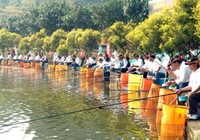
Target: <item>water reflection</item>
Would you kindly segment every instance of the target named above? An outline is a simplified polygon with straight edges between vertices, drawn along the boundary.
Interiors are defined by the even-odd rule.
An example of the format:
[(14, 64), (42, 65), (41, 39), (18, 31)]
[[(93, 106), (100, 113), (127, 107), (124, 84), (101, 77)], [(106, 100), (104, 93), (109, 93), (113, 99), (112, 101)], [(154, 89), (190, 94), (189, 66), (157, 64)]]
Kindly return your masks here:
[[(69, 70), (65, 71), (43, 71), (32, 69), (23, 69), (1, 68), (0, 71), (0, 121), (1, 128), (0, 129), (0, 139), (7, 139), (15, 137), (17, 139), (64, 139), (93, 139), (97, 140), (108, 139), (150, 139), (151, 135), (149, 135), (149, 126), (148, 119), (141, 118), (141, 102), (127, 102), (139, 98), (139, 92), (137, 91), (133, 93), (128, 90), (128, 85), (124, 85), (122, 89), (120, 83), (116, 81), (108, 82), (102, 82), (102, 77), (95, 79), (90, 75), (86, 76), (85, 72), (79, 76), (75, 76)], [(98, 109), (97, 106), (105, 106), (107, 105), (113, 105)], [(26, 121), (28, 123), (18, 123)], [(137, 89), (139, 88), (139, 84), (137, 84)]]

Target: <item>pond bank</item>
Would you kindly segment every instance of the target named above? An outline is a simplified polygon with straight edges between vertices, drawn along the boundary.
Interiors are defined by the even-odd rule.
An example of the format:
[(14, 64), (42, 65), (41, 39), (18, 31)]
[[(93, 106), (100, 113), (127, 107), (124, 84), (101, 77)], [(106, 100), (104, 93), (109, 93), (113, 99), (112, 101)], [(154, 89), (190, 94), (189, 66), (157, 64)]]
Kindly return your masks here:
[(199, 140), (200, 138), (200, 120), (196, 120), (194, 121), (187, 121), (187, 127), (186, 131), (187, 135), (187, 140)]

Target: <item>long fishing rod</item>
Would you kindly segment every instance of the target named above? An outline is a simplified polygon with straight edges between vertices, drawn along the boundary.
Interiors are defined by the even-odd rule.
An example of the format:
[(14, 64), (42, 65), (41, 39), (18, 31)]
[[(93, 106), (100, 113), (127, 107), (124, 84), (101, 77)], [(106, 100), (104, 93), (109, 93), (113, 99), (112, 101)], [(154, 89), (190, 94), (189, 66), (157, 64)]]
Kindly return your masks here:
[[(96, 17), (96, 18), (99, 22), (100, 23), (103, 25), (106, 25), (104, 21), (100, 19), (87, 9), (77, 2), (71, 0), (71, 2), (72, 2), (77, 5), (81, 8), (83, 9), (95, 17)], [(135, 45), (131, 42), (118, 32), (112, 28), (111, 27), (107, 27), (110, 29), (121, 38), (125, 40), (127, 42), (133, 47)], [(156, 61), (154, 62), (156, 63), (160, 66), (166, 70), (167, 70), (162, 64)], [(145, 52), (140, 49), (136, 49), (138, 50), (142, 53), (144, 54)], [(109, 14), (113, 17), (114, 17), (112, 13)]]
[(156, 98), (163, 97), (163, 96), (167, 96), (172, 95), (177, 93), (172, 92), (174, 93), (170, 93), (163, 95), (162, 95), (151, 97), (136, 99), (131, 100), (127, 101), (121, 102), (110, 104), (97, 106), (89, 108), (81, 109), (72, 111), (66, 112), (59, 114), (47, 116), (37, 118), (28, 120), (27, 121), (23, 121), (15, 123), (7, 124), (2, 125), (1, 127), (6, 127), (16, 125), (22, 124), (26, 123), (39, 121), (47, 119), (55, 118), (68, 115), (71, 114), (79, 113), (81, 112), (85, 112), (98, 109), (102, 109), (106, 107), (114, 106), (127, 103), (132, 102), (140, 101), (145, 100)]
[[(69, 91), (70, 90), (66, 91), (69, 92)], [(135, 91), (137, 91), (136, 89)], [(131, 94), (130, 92), (129, 94)], [(92, 84), (93, 84), (93, 83), (92, 82)], [(64, 92), (65, 92), (65, 91), (64, 90)], [(135, 93), (135, 92), (134, 91), (134, 93)], [(105, 98), (104, 97), (104, 99), (105, 99)], [(107, 98), (107, 100), (108, 100), (108, 99)]]

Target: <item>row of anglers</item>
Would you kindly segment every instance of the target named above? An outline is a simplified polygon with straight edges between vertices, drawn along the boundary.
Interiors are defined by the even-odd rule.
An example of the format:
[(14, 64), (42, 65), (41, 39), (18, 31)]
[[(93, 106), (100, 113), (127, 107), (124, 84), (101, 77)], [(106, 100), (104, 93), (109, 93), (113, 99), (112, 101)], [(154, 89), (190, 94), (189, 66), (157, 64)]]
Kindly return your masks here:
[(101, 68), (105, 72), (128, 73), (142, 73), (144, 78), (148, 76), (154, 77), (154, 83), (162, 85), (163, 83), (163, 79), (171, 75), (174, 81), (166, 82), (169, 86), (173, 84), (179, 85), (181, 87), (185, 85), (189, 82), (189, 78), (192, 71), (188, 65), (186, 65), (184, 60), (181, 56), (177, 55), (170, 60), (169, 56), (162, 57), (162, 59), (158, 59), (154, 54), (150, 54), (146, 53), (140, 56), (136, 53), (132, 55), (132, 58), (130, 58), (126, 55), (120, 54), (116, 51), (112, 52), (112, 56), (108, 56), (106, 52), (101, 54), (89, 55), (83, 56), (85, 55), (60, 55), (54, 51), (51, 61), (44, 53), (34, 53), (30, 51), (27, 55), (23, 55), (18, 53), (8, 53), (7, 57), (3, 57), (0, 53), (0, 60), (2, 65), (6, 65), (11, 66), (15, 64), (20, 64), (17, 66), (23, 67), (23, 65), (28, 68), (32, 65), (43, 68), (49, 64), (62, 65), (72, 66), (75, 70), (79, 70), (80, 67), (93, 68)]
[[(176, 85), (176, 93), (185, 95), (189, 97), (188, 101), (189, 103), (189, 114), (190, 112), (189, 118), (194, 119), (200, 118), (197, 111), (198, 104), (200, 101), (200, 75), (199, 60), (197, 56), (193, 56), (187, 61), (184, 60), (182, 56), (178, 55), (174, 56), (170, 61), (170, 57), (165, 57), (162, 61), (153, 54), (149, 54), (147, 53), (143, 54), (141, 58), (137, 53), (133, 54), (133, 58), (130, 58), (126, 55), (120, 54), (116, 51), (112, 53), (112, 56), (108, 56), (106, 52), (94, 56), (90, 55), (66, 55), (68, 56), (63, 55), (59, 55), (55, 52), (51, 61), (49, 61), (47, 57), (43, 54), (37, 54), (39, 53), (31, 54), (31, 53), (23, 57), (21, 54), (15, 55), (8, 54), (7, 58), (4, 60), (0, 55), (0, 60), (5, 63), (6, 60), (8, 62), (13, 61), (19, 63), (21, 62), (28, 63), (34, 62), (38, 64), (39, 63), (43, 67), (45, 63), (50, 63), (56, 65), (72, 66), (75, 71), (81, 67), (84, 68), (91, 68), (96, 69), (94, 68), (102, 69), (104, 73), (108, 73), (113, 72), (118, 74), (123, 73), (142, 74), (144, 79), (149, 76), (153, 77), (155, 85), (156, 84), (167, 86)], [(162, 79), (169, 79), (168, 76), (172, 80), (164, 81)]]

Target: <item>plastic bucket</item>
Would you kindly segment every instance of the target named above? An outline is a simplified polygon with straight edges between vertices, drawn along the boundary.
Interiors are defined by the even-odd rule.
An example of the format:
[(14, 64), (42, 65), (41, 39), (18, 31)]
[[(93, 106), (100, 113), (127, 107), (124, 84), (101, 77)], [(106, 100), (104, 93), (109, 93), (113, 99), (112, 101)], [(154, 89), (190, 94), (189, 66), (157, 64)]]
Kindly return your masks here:
[(94, 81), (103, 81), (103, 69), (97, 68), (94, 70)]
[[(169, 89), (161, 88), (160, 89), (159, 95), (160, 95), (158, 103), (158, 108), (161, 109), (162, 109), (162, 105), (164, 104), (168, 105), (172, 104), (170, 105), (176, 105), (176, 99), (177, 95), (175, 94), (172, 94), (173, 93), (173, 90)], [(166, 94), (171, 94), (173, 95), (168, 95)], [(166, 95), (166, 96), (162, 96), (162, 95)]]

